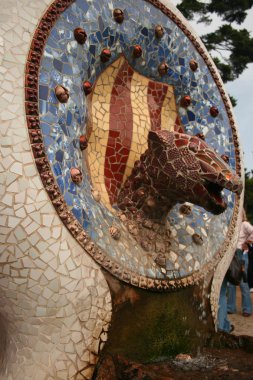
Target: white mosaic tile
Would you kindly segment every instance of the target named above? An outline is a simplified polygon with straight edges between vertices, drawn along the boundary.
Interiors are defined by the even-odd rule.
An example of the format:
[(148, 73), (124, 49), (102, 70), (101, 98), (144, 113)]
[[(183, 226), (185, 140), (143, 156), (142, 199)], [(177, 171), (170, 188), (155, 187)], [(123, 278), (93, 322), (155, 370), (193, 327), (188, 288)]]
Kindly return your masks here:
[[(1, 129), (0, 150), (1, 158), (0, 171), (1, 217), (0, 221), (1, 229), (0, 240), (2, 244), (0, 251), (0, 304), (2, 316), (8, 321), (7, 338), (10, 342), (6, 355), (6, 369), (0, 374), (2, 380), (29, 380), (90, 379), (97, 356), (90, 360), (91, 349), (97, 348), (103, 332), (109, 325), (111, 313), (111, 301), (108, 287), (98, 267), (77, 244), (62, 224), (54, 210), (42, 185), (32, 158), (25, 119), (24, 108), (24, 67), (31, 39), (39, 19), (51, 1), (47, 0), (28, 0), (8, 1), (2, 0), (1, 4), (4, 14), (0, 15), (0, 75), (1, 79), (0, 92), (0, 109)], [(81, 315), (87, 312), (87, 319)]]

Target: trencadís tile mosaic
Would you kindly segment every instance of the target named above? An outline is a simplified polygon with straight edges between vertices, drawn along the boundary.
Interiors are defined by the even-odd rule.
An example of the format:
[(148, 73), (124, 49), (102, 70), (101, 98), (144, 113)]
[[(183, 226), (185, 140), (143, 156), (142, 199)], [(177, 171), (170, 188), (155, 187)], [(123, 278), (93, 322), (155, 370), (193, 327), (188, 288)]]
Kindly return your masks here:
[[(46, 155), (60, 192), (55, 197), (62, 195), (72, 214), (99, 248), (105, 252), (111, 262), (106, 269), (119, 266), (124, 271), (153, 279), (166, 280), (183, 278), (198, 272), (203, 266), (211, 262), (224, 242), (234, 212), (235, 196), (225, 190), (228, 209), (217, 217), (194, 205), (191, 215), (183, 216), (179, 211), (179, 204), (167, 216), (172, 232), (171, 250), (166, 258), (166, 270), (155, 263), (152, 253), (145, 252), (130, 235), (117, 216), (116, 194), (134, 163), (147, 148), (147, 130), (156, 129), (180, 130), (191, 135), (203, 133), (207, 143), (219, 153), (229, 156), (231, 169), (236, 169), (235, 130), (231, 131), (231, 121), (219, 87), (214, 79), (215, 75), (207, 64), (187, 33), (157, 7), (146, 1), (121, 0), (104, 2), (100, 0), (91, 1), (77, 0), (71, 4), (59, 17), (50, 32), (41, 57), (38, 84), (39, 122)], [(56, 85), (65, 88), (69, 96), (67, 102), (59, 102), (55, 94)], [(73, 36), (76, 28), (83, 28), (87, 36), (85, 43), (80, 45)], [(114, 22), (113, 11), (116, 7), (124, 11), (123, 23)], [(120, 240), (114, 240), (108, 230), (113, 224), (121, 230)], [(79, 168), (83, 178), (77, 183), (71, 176), (71, 168)], [(84, 135), (89, 137), (88, 150), (80, 150), (80, 137)], [(157, 25), (162, 25), (165, 34), (158, 39), (154, 32)], [(83, 81), (92, 86), (92, 92), (89, 96), (83, 92)], [(201, 235), (203, 241), (202, 245), (193, 244), (193, 234)], [(190, 95), (191, 101), (187, 107), (182, 106), (181, 98)], [(37, 116), (30, 107), (27, 114)], [(33, 87), (32, 81), (28, 79), (28, 87)], [(44, 153), (40, 151), (36, 157), (43, 157)], [(130, 281), (127, 275), (125, 280)]]

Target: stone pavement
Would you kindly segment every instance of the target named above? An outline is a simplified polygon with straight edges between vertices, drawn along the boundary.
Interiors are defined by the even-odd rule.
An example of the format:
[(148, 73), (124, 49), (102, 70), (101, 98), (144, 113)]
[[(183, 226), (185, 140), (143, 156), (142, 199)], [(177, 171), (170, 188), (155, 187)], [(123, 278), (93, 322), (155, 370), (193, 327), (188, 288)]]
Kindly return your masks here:
[[(245, 335), (252, 336), (253, 338), (253, 314), (249, 317), (244, 317), (242, 316), (241, 307), (241, 292), (239, 287), (236, 287), (237, 308), (237, 312), (238, 313), (229, 315), (228, 317), (231, 322), (235, 327), (235, 329), (233, 333), (235, 335)], [(251, 297), (252, 303), (253, 305), (253, 293), (251, 293)]]

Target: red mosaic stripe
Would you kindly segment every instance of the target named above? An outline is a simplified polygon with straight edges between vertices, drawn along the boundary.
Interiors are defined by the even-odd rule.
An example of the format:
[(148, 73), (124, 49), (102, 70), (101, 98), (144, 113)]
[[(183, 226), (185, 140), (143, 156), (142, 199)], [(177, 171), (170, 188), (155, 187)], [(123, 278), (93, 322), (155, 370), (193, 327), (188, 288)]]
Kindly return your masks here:
[(185, 133), (185, 131), (181, 124), (179, 116), (178, 115), (175, 121), (174, 127), (174, 131), (181, 133)]
[(104, 170), (105, 182), (105, 186), (108, 193), (111, 205), (112, 204), (116, 203), (118, 192), (122, 184), (127, 161), (129, 156), (132, 141), (133, 119), (131, 101), (131, 82), (134, 72), (132, 68), (131, 68), (126, 61), (121, 67), (115, 80), (112, 90), (110, 108), (110, 117), (108, 141), (105, 158), (105, 166)]
[(161, 83), (150, 81), (149, 80), (147, 96), (147, 100), (149, 111), (150, 116), (151, 128), (152, 131), (159, 130), (161, 129), (161, 116), (163, 104), (168, 90), (168, 86)]

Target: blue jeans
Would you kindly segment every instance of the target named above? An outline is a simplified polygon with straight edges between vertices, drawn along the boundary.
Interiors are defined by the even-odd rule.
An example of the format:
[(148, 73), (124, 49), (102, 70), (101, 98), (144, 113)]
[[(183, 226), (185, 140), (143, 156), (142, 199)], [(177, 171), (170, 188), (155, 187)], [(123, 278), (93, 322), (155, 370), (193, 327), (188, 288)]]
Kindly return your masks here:
[(221, 331), (228, 332), (228, 334), (231, 330), (231, 324), (229, 320), (227, 318), (227, 281), (224, 277), (224, 279), (221, 286), (219, 302), (218, 315), (218, 330)]
[[(252, 312), (252, 306), (250, 292), (249, 287), (247, 282), (245, 282), (241, 281), (240, 286), (242, 298), (242, 313), (246, 313), (251, 314)], [(228, 284), (228, 298), (227, 311), (231, 313), (236, 313), (236, 286), (229, 283)], [(244, 261), (245, 267), (245, 271), (247, 274), (248, 268), (248, 254), (243, 254), (242, 250), (236, 250), (236, 254), (240, 260)]]

